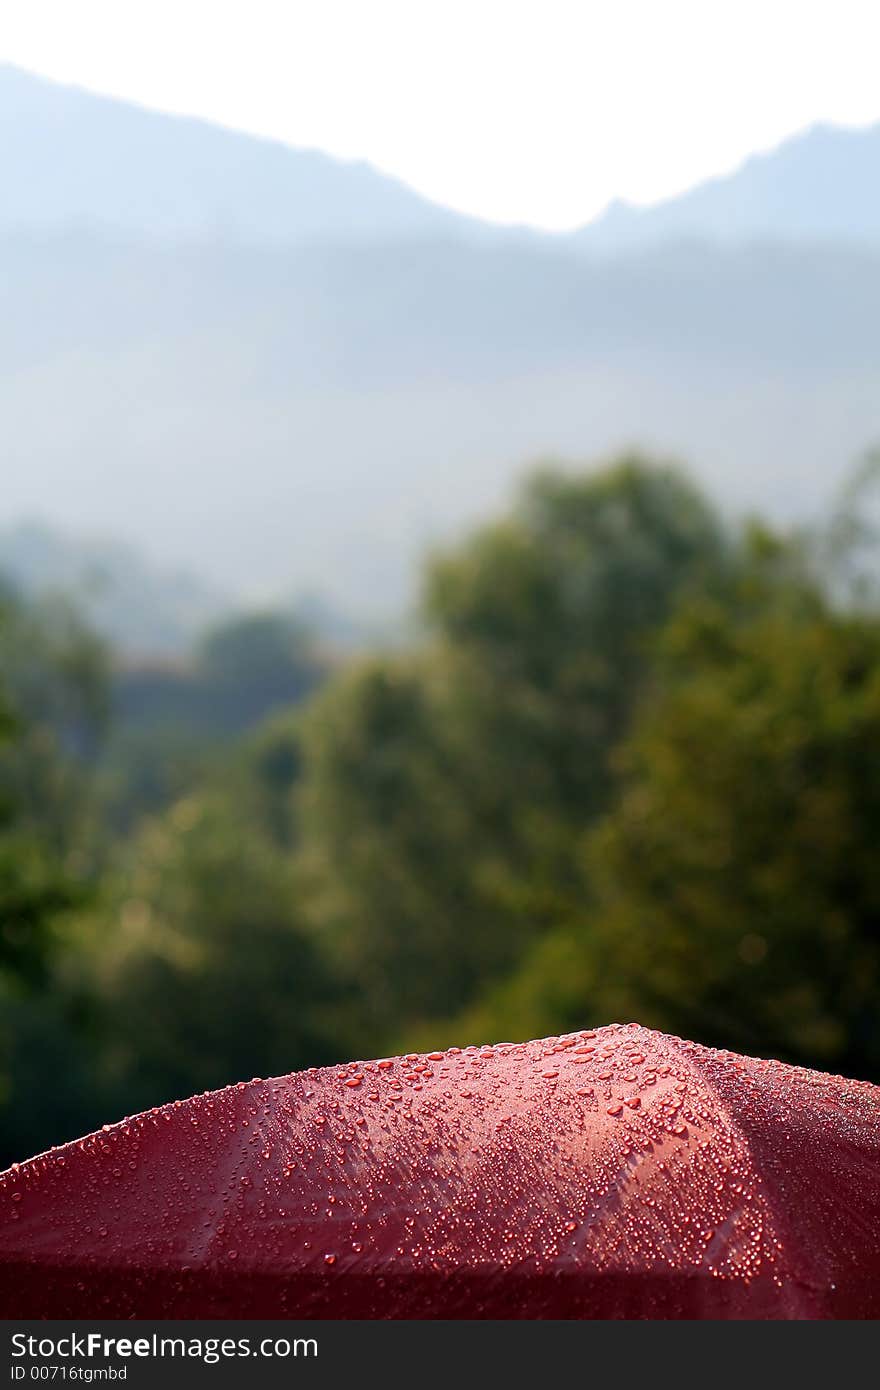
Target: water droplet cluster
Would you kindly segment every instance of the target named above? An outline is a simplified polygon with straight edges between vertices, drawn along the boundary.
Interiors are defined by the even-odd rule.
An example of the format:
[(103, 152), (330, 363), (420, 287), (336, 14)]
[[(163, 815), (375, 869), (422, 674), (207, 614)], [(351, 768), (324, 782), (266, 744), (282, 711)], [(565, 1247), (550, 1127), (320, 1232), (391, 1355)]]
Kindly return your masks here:
[(710, 1049), (628, 1025), (613, 1025), (530, 1043), (458, 1048), (259, 1079), (148, 1111), (12, 1168), (0, 1177), (0, 1282), (4, 1316), (436, 1316), (459, 1317), (880, 1316), (880, 1090), (869, 1085)]

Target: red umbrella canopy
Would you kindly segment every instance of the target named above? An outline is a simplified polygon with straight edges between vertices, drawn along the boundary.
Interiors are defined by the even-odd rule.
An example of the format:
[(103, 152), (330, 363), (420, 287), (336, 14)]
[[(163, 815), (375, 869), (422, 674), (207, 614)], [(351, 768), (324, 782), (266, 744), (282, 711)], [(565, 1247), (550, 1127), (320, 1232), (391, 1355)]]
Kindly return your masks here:
[(0, 1177), (0, 1286), (5, 1317), (709, 1317), (880, 1317), (880, 1088), (769, 1061), (738, 1057), (632, 1026), (613, 1026), (543, 1041), (459, 1049), (335, 1067), (242, 1084), (149, 1111), (12, 1168)]

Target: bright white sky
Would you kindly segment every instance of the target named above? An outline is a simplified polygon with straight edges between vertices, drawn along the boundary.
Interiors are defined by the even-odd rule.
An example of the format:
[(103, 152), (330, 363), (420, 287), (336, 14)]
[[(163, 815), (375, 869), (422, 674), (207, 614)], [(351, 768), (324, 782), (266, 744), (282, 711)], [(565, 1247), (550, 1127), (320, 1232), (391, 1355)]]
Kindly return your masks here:
[(858, 125), (880, 119), (880, 5), (877, 0), (488, 0), (2, 0), (0, 58), (51, 76), (168, 110), (184, 112), (342, 156), (366, 158), (442, 203), (491, 219), (562, 229), (586, 222), (615, 195), (645, 203), (673, 194), (820, 119)]

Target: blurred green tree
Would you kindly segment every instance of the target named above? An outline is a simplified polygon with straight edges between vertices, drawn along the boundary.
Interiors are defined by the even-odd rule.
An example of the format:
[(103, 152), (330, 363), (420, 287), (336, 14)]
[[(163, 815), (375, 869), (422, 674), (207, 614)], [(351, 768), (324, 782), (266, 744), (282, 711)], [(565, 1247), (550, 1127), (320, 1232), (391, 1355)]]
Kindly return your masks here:
[(855, 1075), (880, 1076), (880, 864), (875, 845), (880, 803), (880, 626), (875, 619), (818, 612), (793, 624), (790, 614), (770, 611), (743, 623), (708, 605), (682, 616), (668, 636), (672, 681), (623, 753), (627, 789), (590, 847), (598, 957), (630, 1011), (670, 1029), (744, 1051), (759, 1051)]
[(267, 612), (246, 615), (221, 624), (209, 633), (196, 653), (196, 680), (203, 693), (199, 706), (201, 714), (214, 727), (229, 732), (245, 729), (273, 712), (301, 701), (317, 686), (326, 673), (326, 662), (319, 652), (311, 633), (300, 621), (285, 614)]
[(72, 1102), (72, 1114), (79, 1114), (75, 1097), (76, 998), (57, 987), (64, 961), (77, 940), (76, 915), (94, 900), (103, 860), (92, 813), (91, 784), (106, 715), (107, 671), (105, 652), (69, 607), (58, 603), (27, 603), (9, 589), (0, 592), (0, 1153), (8, 1160), (45, 1145), (59, 1130), (43, 1125), (44, 1103), (34, 1098), (53, 1094), (49, 1117), (53, 1120)]
[(91, 1080), (108, 1114), (123, 1113), (255, 1075), (277, 1074), (346, 1055), (345, 1012), (313, 941), (302, 929), (299, 918), (299, 884), (290, 856), (281, 854), (222, 797), (198, 792), (176, 804), (167, 815), (146, 827), (132, 851), (130, 866), (110, 887), (105, 908), (94, 920), (79, 963), (87, 978), (95, 1012)]
[(873, 849), (880, 808), (880, 623), (874, 614), (841, 612), (820, 590), (805, 549), (754, 526), (745, 536), (739, 565), (726, 587), (680, 606), (658, 644), (657, 685), (616, 756), (622, 791), (603, 821), (582, 842), (582, 909), (536, 944), (513, 973), (441, 1034), (467, 1038), (521, 1032), (540, 1034), (625, 1017), (708, 1042), (866, 1077), (880, 1076), (880, 863)]
[(463, 771), (450, 745), (452, 731), (442, 676), (421, 659), (398, 658), (361, 664), (328, 687), (304, 718), (302, 747), (304, 780), (299, 802), (306, 909), (315, 937), (328, 944), (340, 974), (356, 987), (357, 1011), (365, 1037), (374, 1049), (408, 1017), (428, 1016), (474, 989), (476, 983), (509, 960), (509, 944), (487, 921), (479, 882), (480, 870), (492, 862), (491, 825), (485, 821), (482, 836), (474, 837), (481, 810), (461, 780)]
[(317, 700), (304, 724), (301, 812), (310, 920), (335, 947), (341, 967), (361, 983), (371, 1029), (399, 1030), (405, 1021), (434, 1018), (467, 1001), (513, 964), (531, 939), (565, 915), (582, 879), (575, 852), (581, 835), (607, 806), (613, 782), (610, 754), (650, 683), (652, 637), (684, 593), (721, 581), (727, 545), (716, 517), (694, 488), (676, 471), (631, 458), (587, 476), (544, 470), (526, 485), (511, 515), (429, 566), (425, 596), (428, 641), (418, 654), (367, 662)]
[(225, 774), (230, 749), (272, 714), (280, 714), (303, 701), (329, 673), (331, 663), (303, 623), (283, 613), (267, 612), (234, 617), (210, 630), (187, 661), (130, 663), (116, 672), (114, 683), (114, 721), (101, 766), (100, 792), (102, 813), (108, 833), (121, 840), (136, 834), (143, 819), (162, 813), (190, 791)]
[(80, 623), (75, 614), (64, 606), (26, 604), (9, 591), (0, 594), (0, 981), (7, 989), (33, 985), (43, 974), (60, 917), (82, 901), (94, 883), (96, 869), (88, 795), (89, 783), (106, 710), (106, 666), (103, 648)]

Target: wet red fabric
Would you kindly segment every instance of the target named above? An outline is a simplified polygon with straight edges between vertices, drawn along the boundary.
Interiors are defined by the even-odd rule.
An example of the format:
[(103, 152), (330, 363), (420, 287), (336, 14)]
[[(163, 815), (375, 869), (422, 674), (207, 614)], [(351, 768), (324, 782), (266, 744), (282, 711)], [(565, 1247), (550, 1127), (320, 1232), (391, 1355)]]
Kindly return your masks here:
[(242, 1084), (149, 1111), (12, 1168), (0, 1177), (0, 1299), (6, 1317), (184, 1317), (803, 1318), (880, 1316), (880, 1087), (697, 1046), (634, 1026), (613, 1026), (555, 1039), (360, 1063)]

